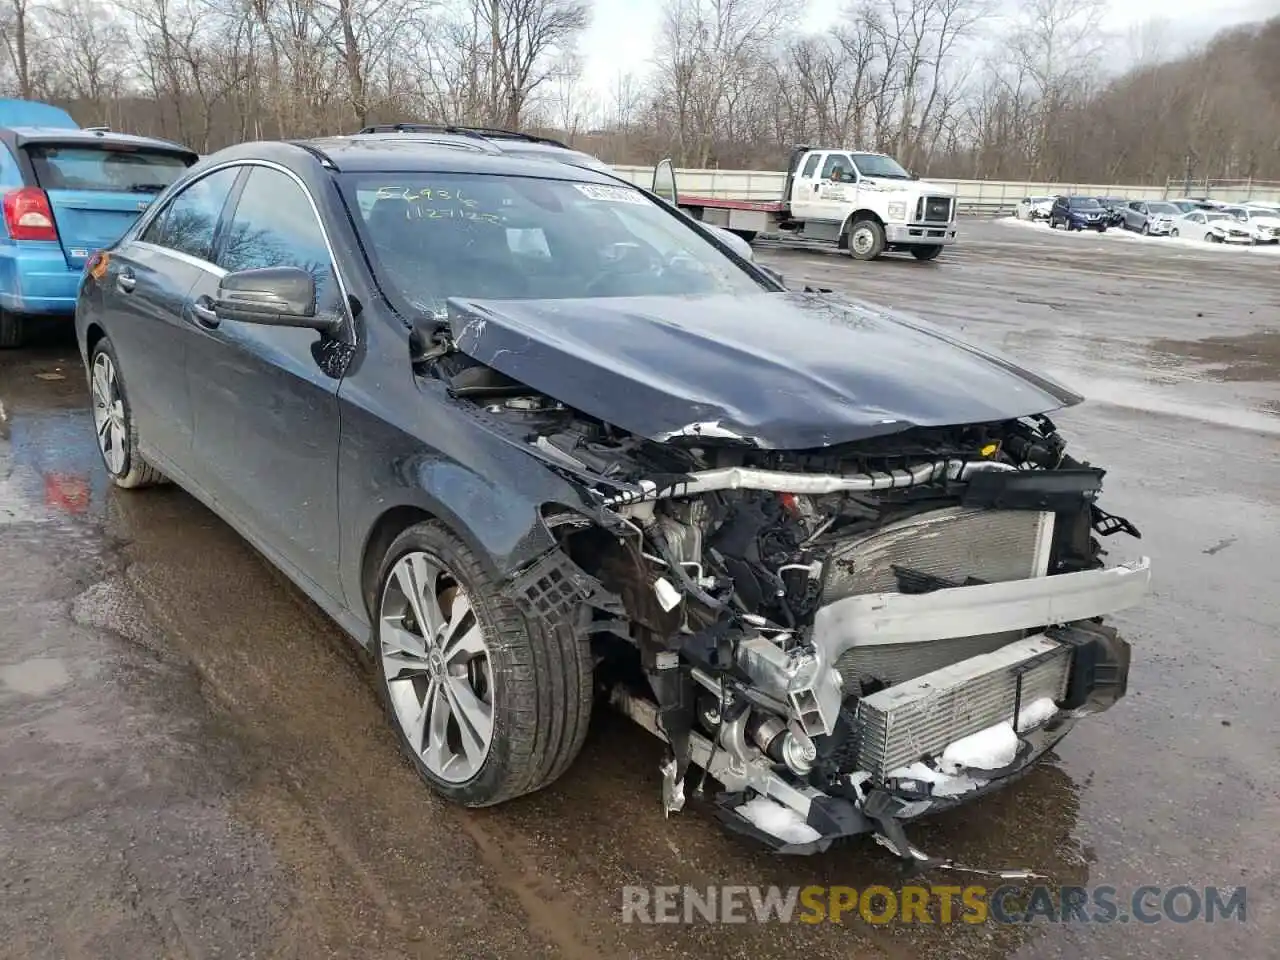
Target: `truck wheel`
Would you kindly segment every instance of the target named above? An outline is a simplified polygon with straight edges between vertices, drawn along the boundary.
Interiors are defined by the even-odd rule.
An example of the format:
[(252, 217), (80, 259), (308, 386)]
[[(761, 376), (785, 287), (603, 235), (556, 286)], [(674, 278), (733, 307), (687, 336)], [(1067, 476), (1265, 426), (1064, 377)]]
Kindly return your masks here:
[(850, 229), (848, 243), (851, 255), (856, 259), (867, 261), (876, 259), (882, 254), (886, 241), (883, 228), (878, 221), (868, 219), (863, 219), (854, 223)]
[(372, 640), (377, 665), (377, 683), (401, 746), (418, 773), (436, 793), (472, 808), (496, 804), (545, 787), (563, 774), (580, 751), (588, 727), (593, 699), (593, 665), (587, 636), (568, 620), (553, 624), (522, 614), (466, 543), (436, 521), (427, 521), (406, 529), (391, 545), (381, 565), (377, 612)]
[(22, 344), (24, 337), (24, 327), (23, 318), (7, 312), (0, 312), (0, 349), (15, 348)]
[(757, 236), (757, 231), (747, 230), (734, 230), (733, 233), (749, 244), (753, 242)]
[(925, 245), (923, 246), (912, 246), (911, 251), (912, 255), (918, 260), (923, 261), (930, 261), (935, 259), (939, 256), (943, 249), (942, 245)]

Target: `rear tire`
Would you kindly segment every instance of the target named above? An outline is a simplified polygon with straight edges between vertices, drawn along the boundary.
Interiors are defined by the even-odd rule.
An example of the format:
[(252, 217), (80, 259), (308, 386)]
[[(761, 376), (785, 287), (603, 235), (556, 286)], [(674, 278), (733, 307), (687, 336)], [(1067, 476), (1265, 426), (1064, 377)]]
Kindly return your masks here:
[(25, 325), (23, 317), (4, 311), (0, 315), (0, 349), (10, 349), (20, 347), (24, 341), (25, 331)]
[(851, 255), (854, 259), (868, 261), (878, 258), (884, 251), (886, 240), (883, 227), (877, 220), (864, 219), (856, 222), (849, 228), (848, 247)]
[(381, 565), (373, 642), (378, 687), (400, 745), (423, 780), (442, 797), (472, 808), (494, 805), (543, 788), (562, 776), (579, 753), (588, 729), (593, 699), (593, 663), (588, 638), (570, 622), (552, 624), (523, 614), (468, 545), (437, 521), (427, 521), (406, 529), (391, 545)]
[(758, 231), (746, 230), (734, 230), (733, 233), (749, 244), (754, 242), (758, 234)]
[(114, 349), (109, 339), (104, 336), (95, 344), (90, 357), (90, 373), (91, 409), (94, 421), (96, 441), (107, 473), (114, 485), (126, 489), (136, 489), (163, 483), (166, 478), (146, 461), (139, 452), (138, 435)]
[(931, 261), (935, 259), (939, 256), (943, 249), (943, 245), (927, 245), (925, 246), (915, 246), (911, 247), (911, 253), (917, 260), (924, 261)]

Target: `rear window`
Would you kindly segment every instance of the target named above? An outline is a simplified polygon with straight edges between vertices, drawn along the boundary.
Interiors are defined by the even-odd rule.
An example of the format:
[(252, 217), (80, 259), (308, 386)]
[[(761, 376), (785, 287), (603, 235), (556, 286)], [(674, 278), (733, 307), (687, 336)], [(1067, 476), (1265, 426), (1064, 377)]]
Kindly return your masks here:
[(34, 169), (37, 185), (46, 190), (76, 190), (130, 193), (158, 193), (179, 177), (187, 168), (187, 158), (182, 155), (156, 150), (115, 148), (108, 146), (27, 145), (26, 150)]

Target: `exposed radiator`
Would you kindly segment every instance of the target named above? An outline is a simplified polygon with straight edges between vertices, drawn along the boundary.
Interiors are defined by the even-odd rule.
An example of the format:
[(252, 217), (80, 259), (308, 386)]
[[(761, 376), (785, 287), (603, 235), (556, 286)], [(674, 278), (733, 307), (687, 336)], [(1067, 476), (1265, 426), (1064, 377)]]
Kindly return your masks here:
[[(1055, 517), (1049, 512), (949, 508), (924, 514), (887, 526), (866, 537), (834, 548), (826, 561), (821, 599), (825, 604), (852, 595), (899, 591), (895, 565), (960, 584), (971, 578), (991, 583), (1041, 576), (1046, 574)], [(930, 642), (853, 647), (841, 656), (836, 666), (847, 684), (873, 679), (892, 685), (975, 655), (995, 650), (1019, 636), (1009, 633), (945, 639)]]
[(1042, 697), (1060, 701), (1066, 693), (1073, 648), (1041, 634), (1011, 642), (995, 651), (970, 658), (869, 695), (857, 702), (855, 717), (857, 769), (870, 772), (878, 779), (884, 779), (888, 772), (922, 758), (939, 755), (948, 744), (1014, 716), (1018, 673), (1022, 674), (1021, 702), (1024, 706)]

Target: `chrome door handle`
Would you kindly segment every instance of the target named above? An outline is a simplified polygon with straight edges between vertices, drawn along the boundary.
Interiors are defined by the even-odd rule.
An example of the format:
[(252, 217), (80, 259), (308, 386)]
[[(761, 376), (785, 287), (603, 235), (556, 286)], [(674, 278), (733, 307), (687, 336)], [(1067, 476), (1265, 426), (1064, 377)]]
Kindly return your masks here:
[(197, 322), (206, 327), (211, 328), (217, 327), (220, 321), (212, 305), (211, 299), (206, 296), (202, 296), (191, 303), (191, 311)]
[(119, 290), (125, 293), (132, 292), (136, 286), (136, 278), (130, 273), (122, 273), (117, 276), (116, 284)]

